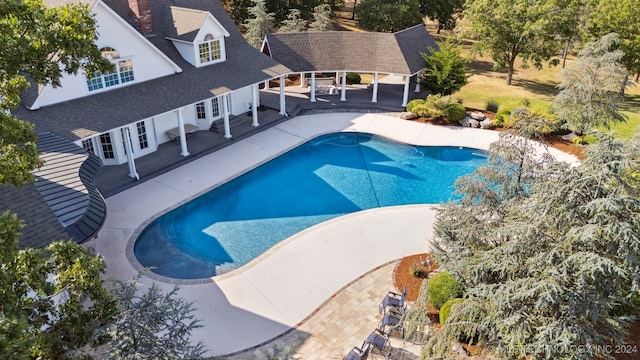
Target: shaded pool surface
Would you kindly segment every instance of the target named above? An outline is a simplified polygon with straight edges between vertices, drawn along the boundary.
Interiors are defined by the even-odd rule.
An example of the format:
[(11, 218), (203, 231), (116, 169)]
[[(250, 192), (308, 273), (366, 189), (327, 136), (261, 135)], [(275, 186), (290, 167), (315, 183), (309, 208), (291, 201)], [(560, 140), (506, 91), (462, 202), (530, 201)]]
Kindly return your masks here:
[(359, 133), (336, 133), (318, 137), (266, 163), (155, 219), (143, 230), (134, 245), (134, 253), (140, 264), (163, 276), (181, 279), (200, 279), (222, 274), (246, 264), (286, 238), (311, 226), (342, 215), (372, 208), (412, 204), (437, 204), (451, 199), (455, 179), (471, 172), (486, 162), (486, 154), (479, 150), (454, 147), (419, 147), (396, 142), (374, 135)]

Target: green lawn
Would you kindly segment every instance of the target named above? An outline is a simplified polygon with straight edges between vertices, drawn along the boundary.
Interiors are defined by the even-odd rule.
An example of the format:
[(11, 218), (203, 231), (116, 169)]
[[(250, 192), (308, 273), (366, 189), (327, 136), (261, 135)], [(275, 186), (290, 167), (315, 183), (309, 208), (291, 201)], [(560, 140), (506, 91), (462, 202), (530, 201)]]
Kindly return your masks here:
[[(469, 78), (469, 83), (458, 92), (453, 95), (454, 99), (462, 99), (464, 106), (482, 109), (486, 109), (488, 100), (494, 100), (501, 106), (517, 103), (525, 99), (533, 105), (548, 108), (551, 101), (558, 91), (557, 86), (560, 80), (557, 76), (562, 67), (546, 67), (541, 70), (533, 68), (522, 69), (517, 66), (511, 86), (506, 86), (506, 71), (493, 71), (491, 62), (485, 58), (475, 58), (471, 66), (473, 75)], [(623, 113), (628, 116), (627, 122), (613, 125), (611, 129), (621, 138), (630, 138), (640, 128), (640, 84), (628, 88), (623, 109)], [(569, 60), (567, 66), (571, 65)]]

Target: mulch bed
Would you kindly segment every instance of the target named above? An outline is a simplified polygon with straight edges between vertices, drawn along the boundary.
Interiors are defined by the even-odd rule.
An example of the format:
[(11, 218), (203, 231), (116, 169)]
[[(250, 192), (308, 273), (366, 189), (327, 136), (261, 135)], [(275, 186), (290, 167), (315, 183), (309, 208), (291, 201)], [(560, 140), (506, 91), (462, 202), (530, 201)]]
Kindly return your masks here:
[[(431, 256), (427, 253), (423, 253), (402, 258), (397, 265), (394, 272), (394, 284), (398, 292), (402, 291), (403, 286), (407, 286), (407, 301), (415, 301), (418, 296), (421, 284), (423, 279), (414, 277), (410, 269)], [(617, 349), (614, 347), (610, 350), (616, 360), (635, 360), (640, 359), (640, 318), (631, 324), (626, 342), (623, 346)], [(425, 270), (432, 271), (437, 269), (437, 265), (435, 265)]]

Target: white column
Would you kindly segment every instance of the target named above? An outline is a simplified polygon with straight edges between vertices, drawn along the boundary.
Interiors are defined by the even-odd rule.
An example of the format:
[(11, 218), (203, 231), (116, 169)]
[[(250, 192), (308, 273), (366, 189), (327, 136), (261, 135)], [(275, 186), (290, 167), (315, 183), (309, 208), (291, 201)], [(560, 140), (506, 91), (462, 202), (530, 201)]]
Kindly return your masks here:
[(285, 87), (285, 80), (284, 76), (281, 76), (280, 79), (280, 110), (279, 114), (283, 116), (289, 116), (286, 112), (286, 108)]
[(124, 141), (127, 153), (128, 161), (129, 173), (128, 175), (132, 178), (139, 180), (139, 175), (136, 168), (131, 141), (131, 136), (130, 127), (127, 126), (124, 130), (123, 134), (125, 137)]
[(268, 80), (264, 82), (264, 89), (267, 90), (270, 88), (269, 85), (269, 80)]
[(184, 123), (182, 111), (182, 108), (180, 108), (176, 110), (178, 118), (178, 125), (181, 149), (181, 156), (185, 157), (190, 155), (187, 148), (186, 135), (184, 127)]
[(229, 94), (223, 94), (222, 97), (222, 106), (224, 114), (224, 127), (225, 133), (223, 137), (228, 139), (232, 137), (230, 130), (229, 117), (228, 95)]
[(305, 78), (305, 74), (306, 73), (302, 72), (300, 74), (300, 85), (298, 85), (302, 88), (305, 87), (305, 82), (306, 84)]
[(341, 84), (341, 96), (340, 101), (346, 101), (346, 76), (347, 72), (345, 70), (342, 75)]
[(252, 109), (251, 107), (252, 115), (252, 126), (256, 127), (259, 126), (258, 119), (257, 109), (259, 102), (259, 89), (257, 85), (253, 85), (251, 88), (252, 94)]
[(315, 91), (316, 87), (315, 82), (315, 72), (311, 72), (310, 91), (310, 101), (312, 102), (316, 102), (316, 95)]
[(373, 91), (372, 98), (371, 102), (377, 102), (378, 83), (378, 73), (376, 72), (374, 73), (373, 82)]
[(416, 85), (414, 91), (415, 93), (419, 93), (421, 90), (419, 77), (420, 76), (416, 75)]
[(403, 101), (401, 106), (405, 107), (407, 105), (409, 89), (410, 85), (410, 76), (405, 76), (405, 80), (403, 96)]

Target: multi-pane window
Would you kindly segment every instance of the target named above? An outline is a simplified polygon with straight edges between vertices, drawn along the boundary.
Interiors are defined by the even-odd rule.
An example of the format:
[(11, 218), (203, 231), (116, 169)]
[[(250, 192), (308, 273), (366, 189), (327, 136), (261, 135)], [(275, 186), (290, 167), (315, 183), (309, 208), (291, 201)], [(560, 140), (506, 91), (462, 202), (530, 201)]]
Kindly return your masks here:
[[(124, 152), (124, 155), (128, 155), (127, 147), (126, 143), (126, 139), (128, 139), (127, 132), (126, 134), (125, 128), (120, 128), (121, 136), (122, 140), (122, 144)], [(131, 142), (130, 143), (131, 145)]]
[(198, 45), (199, 53), (199, 57), (200, 63), (206, 63), (221, 59), (222, 54), (221, 51), (221, 45), (220, 40), (215, 40), (212, 34), (207, 34), (204, 39), (204, 41)]
[(113, 159), (115, 158), (114, 153), (113, 144), (112, 146), (111, 138), (109, 133), (105, 133), (100, 135), (100, 141), (102, 149), (102, 151), (104, 159)]
[(86, 139), (82, 141), (82, 146), (86, 151), (90, 153), (95, 154), (95, 151), (93, 141), (92, 139)]
[(116, 71), (105, 73), (95, 72), (91, 79), (87, 79), (87, 83), (89, 91), (110, 87), (134, 81), (133, 67), (131, 59), (119, 59), (119, 53), (111, 47), (106, 47), (101, 49), (102, 56), (112, 61)]
[(212, 98), (211, 102), (212, 108), (212, 117), (215, 118), (219, 117), (220, 115), (220, 111), (219, 102), (217, 97), (213, 98)]
[(136, 124), (138, 136), (139, 146), (141, 150), (149, 147), (147, 133), (145, 123), (144, 121), (141, 121), (137, 123)]
[(204, 102), (201, 102), (196, 104), (196, 109), (197, 119), (206, 119), (205, 104)]

